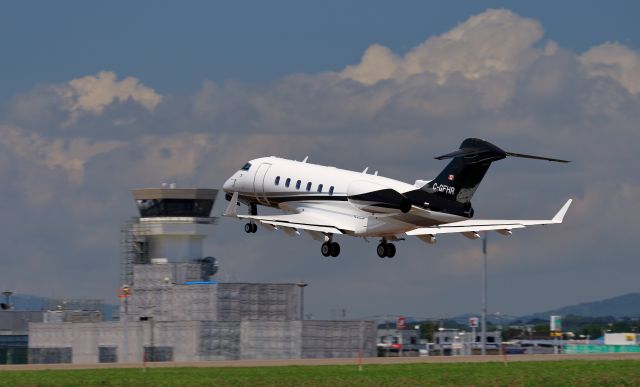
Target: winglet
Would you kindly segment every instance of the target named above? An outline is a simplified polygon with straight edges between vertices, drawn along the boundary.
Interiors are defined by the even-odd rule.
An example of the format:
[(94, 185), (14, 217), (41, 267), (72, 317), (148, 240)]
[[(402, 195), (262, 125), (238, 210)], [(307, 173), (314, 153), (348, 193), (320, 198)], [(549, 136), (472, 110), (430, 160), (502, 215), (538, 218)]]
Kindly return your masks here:
[(553, 218), (552, 221), (554, 223), (562, 223), (564, 217), (570, 206), (572, 202), (572, 199), (569, 199), (563, 206), (556, 214)]
[(237, 217), (238, 192), (234, 192), (227, 208), (223, 214), (223, 216), (228, 217)]

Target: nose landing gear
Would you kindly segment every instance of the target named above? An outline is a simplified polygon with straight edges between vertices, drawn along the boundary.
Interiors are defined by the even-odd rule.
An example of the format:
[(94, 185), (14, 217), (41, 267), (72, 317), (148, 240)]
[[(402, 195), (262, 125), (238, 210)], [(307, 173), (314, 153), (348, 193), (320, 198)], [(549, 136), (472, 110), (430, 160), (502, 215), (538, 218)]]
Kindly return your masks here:
[(257, 224), (253, 223), (246, 223), (244, 227), (246, 233), (255, 233), (257, 230)]

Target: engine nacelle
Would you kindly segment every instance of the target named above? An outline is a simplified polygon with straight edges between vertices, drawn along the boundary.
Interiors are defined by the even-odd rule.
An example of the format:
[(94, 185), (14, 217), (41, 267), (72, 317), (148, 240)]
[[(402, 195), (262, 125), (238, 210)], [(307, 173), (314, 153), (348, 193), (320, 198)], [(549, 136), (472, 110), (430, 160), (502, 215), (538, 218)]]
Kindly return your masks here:
[(367, 181), (357, 181), (352, 183), (347, 190), (347, 197), (350, 204), (361, 210), (373, 213), (408, 213), (411, 209), (411, 201), (399, 192), (391, 188), (375, 183)]

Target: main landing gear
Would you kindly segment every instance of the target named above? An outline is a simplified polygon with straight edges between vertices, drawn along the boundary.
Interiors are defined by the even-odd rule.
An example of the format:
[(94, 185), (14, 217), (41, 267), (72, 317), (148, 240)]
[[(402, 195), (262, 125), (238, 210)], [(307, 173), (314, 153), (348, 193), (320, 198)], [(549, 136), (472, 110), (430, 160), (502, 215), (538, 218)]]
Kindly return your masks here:
[(336, 257), (340, 254), (340, 246), (337, 242), (333, 242), (333, 234), (325, 234), (325, 242), (321, 246), (321, 252), (324, 257), (330, 257), (328, 256)]
[(377, 247), (377, 253), (380, 258), (392, 258), (395, 256), (396, 250), (395, 245), (392, 243), (388, 243), (384, 238)]
[(323, 243), (321, 247), (321, 252), (323, 256), (327, 257), (332, 256), (332, 257), (336, 257), (339, 255), (340, 251), (340, 246), (337, 242), (333, 242), (330, 240), (328, 241)]

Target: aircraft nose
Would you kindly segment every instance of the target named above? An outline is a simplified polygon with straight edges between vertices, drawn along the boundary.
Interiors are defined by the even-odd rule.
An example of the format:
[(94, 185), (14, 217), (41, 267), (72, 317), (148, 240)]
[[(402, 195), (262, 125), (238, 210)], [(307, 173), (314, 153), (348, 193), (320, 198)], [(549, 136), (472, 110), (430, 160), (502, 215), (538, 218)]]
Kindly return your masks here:
[(223, 185), (223, 190), (226, 192), (230, 192), (233, 186), (234, 180), (236, 179), (230, 178), (228, 179), (227, 179)]

